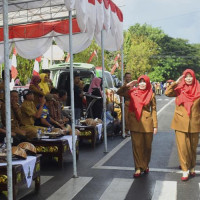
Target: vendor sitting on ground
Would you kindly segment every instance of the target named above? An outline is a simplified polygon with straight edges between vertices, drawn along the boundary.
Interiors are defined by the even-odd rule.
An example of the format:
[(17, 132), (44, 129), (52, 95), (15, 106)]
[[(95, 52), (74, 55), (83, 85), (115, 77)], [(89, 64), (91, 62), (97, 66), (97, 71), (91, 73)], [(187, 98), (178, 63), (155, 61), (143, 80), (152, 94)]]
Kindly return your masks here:
[(108, 135), (119, 135), (121, 130), (121, 125), (120, 120), (119, 120), (116, 112), (114, 112), (114, 108), (112, 103), (108, 103), (110, 104), (107, 104), (106, 116), (106, 120), (107, 130)]
[(40, 126), (51, 128), (57, 127), (55, 128), (62, 128), (60, 129), (64, 128), (64, 125), (63, 125), (56, 121), (50, 116), (49, 111), (49, 107), (52, 107), (53, 105), (53, 101), (55, 101), (55, 99), (54, 99), (52, 94), (48, 94), (45, 96), (46, 102), (47, 103), (43, 104), (43, 106), (42, 104), (43, 102), (44, 97), (40, 97), (40, 102), (42, 103), (36, 108), (40, 109), (41, 108), (41, 104), (43, 107), (42, 109), (42, 113), (40, 117), (41, 118), (39, 118), (35, 121), (35, 125)]
[(43, 106), (44, 106), (46, 102), (44, 98), (41, 100), (39, 108), (37, 109), (34, 103), (34, 96), (32, 91), (28, 89), (25, 89), (23, 92), (23, 96), (24, 100), (21, 106), (22, 120), (21, 122), (22, 124), (21, 128), (27, 132), (26, 137), (29, 139), (36, 138), (37, 136), (38, 129), (42, 129), (44, 127), (34, 126), (35, 122), (35, 119), (37, 119), (41, 117), (43, 110)]

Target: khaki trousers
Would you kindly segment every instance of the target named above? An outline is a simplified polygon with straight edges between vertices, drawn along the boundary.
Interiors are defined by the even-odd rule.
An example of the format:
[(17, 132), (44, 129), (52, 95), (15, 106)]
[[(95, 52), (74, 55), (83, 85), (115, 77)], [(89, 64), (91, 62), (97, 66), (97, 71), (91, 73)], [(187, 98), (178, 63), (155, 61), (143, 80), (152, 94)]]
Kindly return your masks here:
[(153, 133), (141, 133), (131, 132), (132, 146), (133, 152), (133, 156), (135, 165), (135, 169), (139, 169), (139, 167), (142, 171), (146, 169), (149, 165), (149, 164), (151, 157), (152, 144), (153, 138)]
[(176, 137), (176, 141), (178, 152), (180, 164), (183, 171), (186, 171), (191, 169), (195, 167), (196, 163), (196, 159), (197, 149), (199, 138), (199, 133), (188, 133), (177, 131), (175, 131)]
[(45, 127), (35, 126), (29, 125), (25, 125), (27, 126), (22, 126), (19, 128), (25, 131), (26, 131), (26, 135), (27, 139), (32, 139), (37, 137), (37, 133), (38, 129), (41, 129), (42, 131), (46, 128)]

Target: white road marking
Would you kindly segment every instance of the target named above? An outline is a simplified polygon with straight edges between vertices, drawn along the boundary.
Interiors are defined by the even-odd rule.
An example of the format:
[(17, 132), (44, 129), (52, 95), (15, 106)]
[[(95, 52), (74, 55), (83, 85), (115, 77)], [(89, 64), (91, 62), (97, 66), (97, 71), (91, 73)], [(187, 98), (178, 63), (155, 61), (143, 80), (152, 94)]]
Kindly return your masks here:
[(158, 101), (162, 101), (162, 99), (155, 99)]
[[(93, 168), (98, 168), (108, 161), (111, 157), (117, 153), (123, 146), (131, 140), (131, 137), (124, 139), (121, 143), (117, 145), (114, 149), (105, 156), (92, 167)], [(174, 98), (170, 101), (163, 107), (157, 112), (157, 116), (159, 116), (162, 111), (164, 111), (164, 109), (166, 109), (174, 100)]]
[(62, 200), (70, 200), (74, 198), (92, 179), (92, 177), (80, 177), (78, 178), (73, 178), (71, 179), (67, 182), (61, 187), (53, 194), (47, 199), (49, 200), (53, 200), (57, 199)]
[(165, 99), (165, 101), (169, 101), (171, 99)]
[(98, 167), (103, 165), (105, 163), (115, 154), (127, 143), (131, 140), (130, 136), (129, 138), (124, 139), (121, 143), (117, 145), (114, 149), (105, 156), (98, 162), (91, 168), (98, 168)]
[[(30, 193), (35, 189), (34, 181), (33, 180), (31, 188), (29, 189), (28, 190), (26, 186), (22, 188), (20, 188), (20, 193), (19, 191), (18, 199), (20, 199), (24, 197)], [(53, 176), (41, 176), (41, 185), (45, 184), (46, 182), (53, 178)]]
[(156, 181), (156, 184), (153, 195), (152, 200), (176, 200), (177, 198), (177, 182), (175, 181)]
[(125, 199), (134, 180), (132, 179), (115, 178), (114, 178), (111, 183), (105, 191), (99, 200), (121, 200)]
[(170, 105), (175, 99), (174, 97), (172, 100), (171, 100), (164, 106), (157, 112), (157, 116), (158, 115)]
[[(199, 184), (199, 192), (200, 190), (200, 182)], [(200, 198), (200, 191), (199, 193), (199, 200)]]
[[(136, 169), (133, 167), (128, 167), (112, 166), (98, 166), (100, 167), (95, 167), (99, 169), (110, 170), (114, 170), (129, 171), (133, 171)], [(183, 172), (182, 171), (178, 169), (173, 169), (157, 168), (150, 168), (150, 172), (156, 172), (171, 173), (175, 173), (179, 174)], [(195, 170), (196, 174), (200, 174), (200, 171), (199, 170)]]

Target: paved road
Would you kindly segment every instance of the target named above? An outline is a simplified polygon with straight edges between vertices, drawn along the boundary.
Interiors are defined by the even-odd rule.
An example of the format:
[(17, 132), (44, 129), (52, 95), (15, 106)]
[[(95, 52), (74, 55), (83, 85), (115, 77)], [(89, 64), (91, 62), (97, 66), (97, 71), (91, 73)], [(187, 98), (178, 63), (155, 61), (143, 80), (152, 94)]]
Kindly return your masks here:
[(78, 162), (78, 172), (79, 178), (72, 179), (72, 159), (70, 155), (65, 159), (63, 170), (58, 169), (56, 163), (52, 162), (45, 162), (42, 166), (42, 184), (40, 192), (36, 194), (35, 192), (30, 190), (28, 191), (21, 189), (18, 196), (23, 196), (22, 200), (42, 200), (46, 199), (53, 200), (71, 200), (120, 200), (124, 199), (129, 200), (176, 200), (195, 200), (199, 199), (200, 183), (200, 145), (198, 149), (197, 168), (198, 172), (197, 176), (186, 182), (180, 180), (181, 176), (180, 171), (178, 168), (179, 165), (175, 141), (174, 131), (170, 129), (170, 125), (174, 109), (174, 100), (164, 96), (157, 96), (157, 105), (159, 125), (159, 133), (154, 137), (152, 155), (150, 166), (150, 173), (137, 179), (133, 179), (134, 167), (130, 138), (124, 139), (120, 137), (108, 138), (109, 153), (105, 155), (103, 152), (104, 150), (104, 144), (99, 144), (94, 150), (88, 145), (80, 146), (80, 158)]

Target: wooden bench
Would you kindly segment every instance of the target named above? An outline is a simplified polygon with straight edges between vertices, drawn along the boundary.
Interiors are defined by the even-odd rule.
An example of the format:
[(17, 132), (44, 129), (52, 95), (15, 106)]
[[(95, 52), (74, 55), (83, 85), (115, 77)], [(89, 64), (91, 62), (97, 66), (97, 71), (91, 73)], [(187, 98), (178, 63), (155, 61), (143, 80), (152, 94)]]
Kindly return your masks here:
[[(64, 140), (61, 138), (57, 140), (56, 141), (52, 139), (52, 142), (51, 140), (47, 141), (43, 140), (32, 140), (31, 142), (36, 148), (38, 154), (42, 154), (45, 158), (47, 157), (54, 158), (52, 157), (57, 157), (58, 159), (58, 164), (62, 169), (63, 163), (63, 157), (65, 153), (70, 151), (69, 145), (67, 140)], [(76, 145), (76, 158), (78, 161), (79, 157), (79, 143), (77, 138)]]
[[(27, 184), (26, 182), (26, 178), (24, 173), (22, 165), (18, 165), (20, 164), (16, 165), (13, 165), (12, 168), (13, 186), (13, 199), (16, 200), (17, 194), (17, 188), (20, 186)], [(40, 187), (40, 159), (41, 155), (37, 155), (36, 162), (33, 174), (32, 180), (36, 181), (35, 182), (35, 190), (38, 191)], [(5, 191), (7, 191), (7, 166), (0, 166), (0, 192)]]
[(95, 126), (79, 125), (77, 125), (74, 127), (80, 131), (79, 139), (80, 141), (84, 139), (91, 140), (91, 144), (93, 148), (95, 148), (97, 136), (98, 132), (97, 134), (97, 130)]

